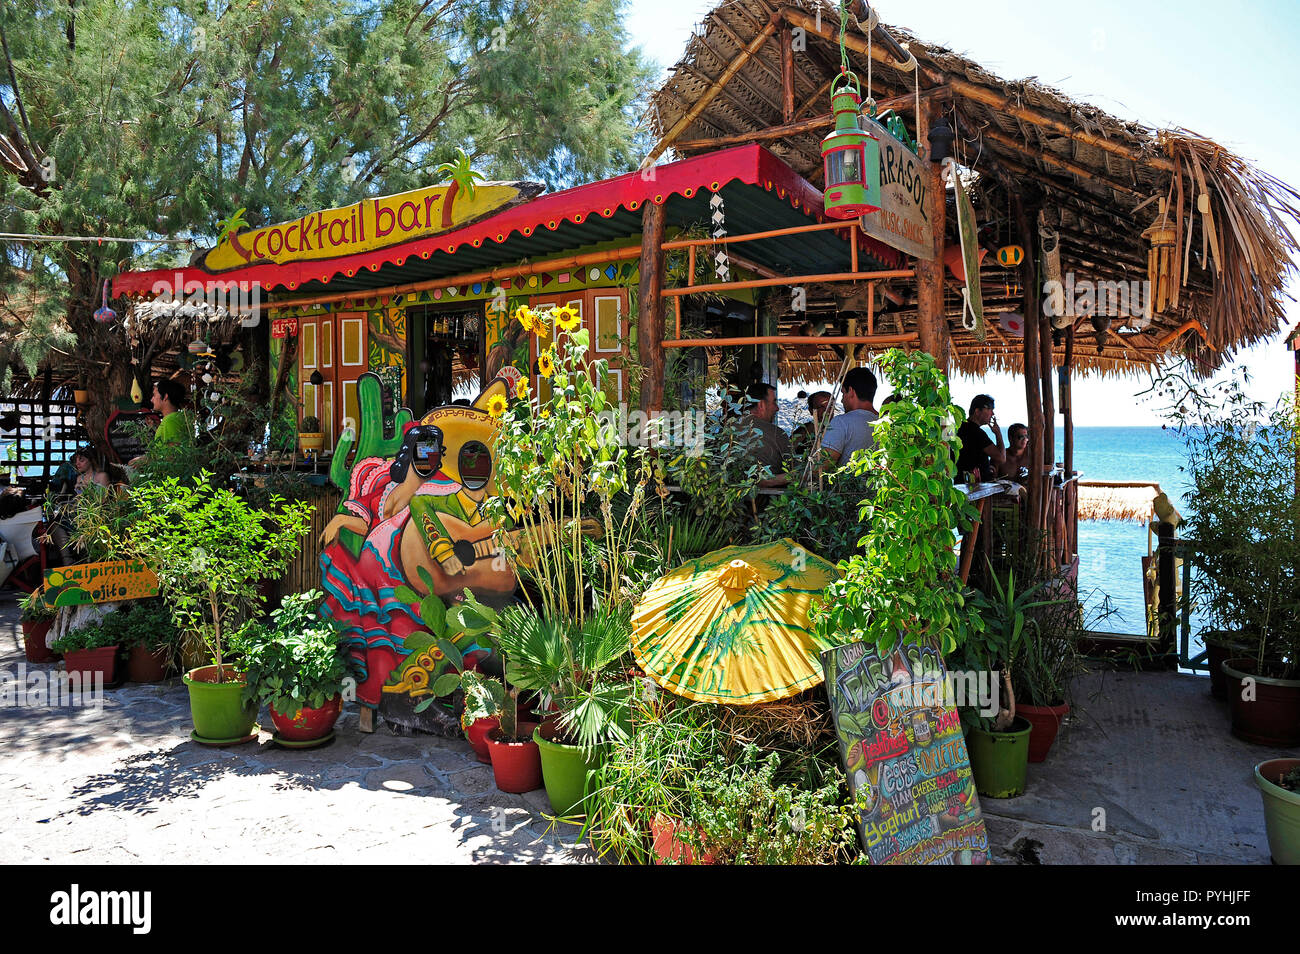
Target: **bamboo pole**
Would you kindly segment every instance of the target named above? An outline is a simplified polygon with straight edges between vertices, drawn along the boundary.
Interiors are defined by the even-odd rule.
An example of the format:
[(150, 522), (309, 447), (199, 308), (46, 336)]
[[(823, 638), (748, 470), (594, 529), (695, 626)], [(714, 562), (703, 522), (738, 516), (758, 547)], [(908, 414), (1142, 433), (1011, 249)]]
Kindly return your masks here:
[[(1072, 383), (1075, 329), (1072, 323), (1066, 330), (1061, 400), (1061, 409), (1063, 417), (1063, 447), (1065, 479), (1070, 480), (1074, 470), (1074, 434), (1072, 396)], [(1071, 506), (1067, 519), (1067, 539), (1068, 559), (1072, 561), (1077, 551), (1078, 507), (1077, 484), (1070, 495)]]
[(719, 95), (726, 84), (754, 55), (757, 51), (778, 29), (779, 20), (775, 15), (702, 95), (685, 115), (681, 117), (655, 145), (640, 165), (641, 169), (649, 168)]
[(692, 294), (777, 286), (804, 284), (814, 282), (833, 282), (879, 280), (891, 278), (911, 278), (916, 273), (912, 270), (891, 270), (892, 271), (835, 273), (816, 275), (792, 276), (717, 283), (705, 285), (664, 289), (661, 293), (667, 297)]
[(780, 44), (781, 72), (780, 79), (782, 98), (782, 115), (784, 123), (791, 123), (794, 119), (795, 104), (794, 99), (793, 31), (789, 24), (785, 23), (781, 27)]
[(795, 336), (787, 335), (749, 336), (740, 337), (685, 339), (663, 342), (663, 348), (706, 347), (745, 347), (763, 344), (816, 345), (875, 345), (890, 347), (918, 342), (918, 335), (914, 333), (896, 335)]
[(500, 267), (485, 271), (374, 289), (364, 289), (300, 298), (277, 299), (268, 305), (268, 309), (283, 309), (404, 294), (469, 283), (491, 281), (524, 276), (557, 269), (569, 269), (636, 258), (641, 254), (641, 246), (628, 246), (620, 248), (517, 266)]

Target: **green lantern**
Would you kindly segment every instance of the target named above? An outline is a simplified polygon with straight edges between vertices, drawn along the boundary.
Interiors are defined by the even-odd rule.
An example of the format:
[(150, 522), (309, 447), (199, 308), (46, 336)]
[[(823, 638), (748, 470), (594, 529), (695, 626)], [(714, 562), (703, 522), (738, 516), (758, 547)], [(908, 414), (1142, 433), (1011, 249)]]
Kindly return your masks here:
[(865, 128), (860, 115), (861, 95), (859, 82), (854, 72), (845, 70), (835, 81), (831, 89), (835, 128), (822, 142), (825, 175), (824, 186), (824, 208), (827, 216), (836, 219), (853, 219), (880, 209), (879, 143)]

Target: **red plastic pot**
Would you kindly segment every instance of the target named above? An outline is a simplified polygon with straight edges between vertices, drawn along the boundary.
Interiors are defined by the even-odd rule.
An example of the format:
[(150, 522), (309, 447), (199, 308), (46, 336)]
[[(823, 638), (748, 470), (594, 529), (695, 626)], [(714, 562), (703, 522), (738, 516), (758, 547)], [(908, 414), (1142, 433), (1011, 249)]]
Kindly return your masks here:
[(530, 738), (538, 723), (519, 722), (517, 726), (517, 736), (528, 739), (522, 742), (502, 742), (500, 726), (488, 730), (486, 738), (496, 785), (503, 792), (519, 794), (543, 788), (543, 780), (539, 746)]
[(1031, 725), (1028, 762), (1043, 763), (1055, 740), (1061, 723), (1070, 710), (1069, 704), (1054, 706), (1036, 706), (1016, 704), (1016, 714), (1026, 719)]
[(55, 661), (58, 657), (47, 647), (46, 638), (54, 620), (37, 621), (23, 621), (21, 624), (24, 637), (24, 648), (26, 660), (32, 663), (47, 663)]
[(321, 708), (301, 708), (291, 715), (281, 713), (273, 706), (268, 706), (269, 714), (279, 736), (284, 742), (315, 741), (329, 734), (341, 713), (342, 695), (337, 695)]
[(478, 761), (485, 764), (491, 764), (486, 736), (488, 732), (499, 725), (499, 717), (486, 717), (474, 721), (466, 731), (466, 737), (474, 752)]
[(101, 674), (104, 686), (110, 684), (114, 681), (117, 654), (119, 647), (115, 645), (96, 649), (70, 650), (65, 655), (66, 669), (70, 676), (76, 673), (80, 674), (82, 687), (93, 687), (96, 674)]
[(138, 683), (149, 683), (162, 681), (165, 677), (170, 664), (171, 652), (170, 647), (164, 647), (151, 651), (141, 645), (132, 646), (127, 665), (127, 681)]
[(654, 859), (655, 864), (694, 864), (711, 865), (716, 859), (713, 853), (706, 852), (696, 861), (694, 851), (690, 844), (678, 838), (677, 833), (682, 824), (680, 820), (672, 818), (659, 811), (652, 820), (651, 825)]

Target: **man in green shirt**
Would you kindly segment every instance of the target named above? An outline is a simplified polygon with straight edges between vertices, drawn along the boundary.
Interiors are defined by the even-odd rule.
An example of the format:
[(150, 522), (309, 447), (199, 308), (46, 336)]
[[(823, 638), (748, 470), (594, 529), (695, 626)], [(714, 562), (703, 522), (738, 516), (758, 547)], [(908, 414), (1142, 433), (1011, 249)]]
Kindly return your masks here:
[(177, 443), (193, 438), (193, 421), (182, 409), (187, 402), (187, 396), (183, 387), (172, 379), (155, 382), (152, 398), (153, 409), (164, 416), (154, 435), (154, 444)]

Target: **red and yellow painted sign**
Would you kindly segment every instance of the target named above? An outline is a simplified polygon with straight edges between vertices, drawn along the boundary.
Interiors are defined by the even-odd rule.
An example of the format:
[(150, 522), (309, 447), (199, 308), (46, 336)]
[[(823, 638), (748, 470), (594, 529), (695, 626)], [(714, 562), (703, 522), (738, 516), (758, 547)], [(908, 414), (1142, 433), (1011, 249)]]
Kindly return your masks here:
[(89, 563), (51, 569), (45, 572), (45, 600), (57, 607), (140, 599), (158, 596), (158, 578), (142, 561), (128, 560), (97, 563)]
[(528, 183), (478, 183), (472, 198), (454, 184), (429, 187), (395, 195), (364, 199), (354, 205), (315, 212), (293, 221), (233, 234), (205, 255), (201, 266), (209, 272), (219, 272), (252, 264), (323, 260), (379, 249), (457, 229), (518, 202), (535, 196), (541, 187)]

